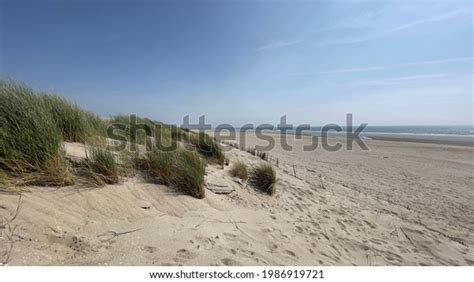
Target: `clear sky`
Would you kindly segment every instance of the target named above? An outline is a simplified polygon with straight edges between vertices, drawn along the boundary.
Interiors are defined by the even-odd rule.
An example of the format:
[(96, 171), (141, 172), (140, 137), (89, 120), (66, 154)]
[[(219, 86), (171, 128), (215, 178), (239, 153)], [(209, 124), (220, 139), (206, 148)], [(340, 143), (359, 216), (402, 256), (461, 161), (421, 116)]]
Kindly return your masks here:
[(277, 124), (280, 116), (286, 114), (289, 122), (322, 125), (331, 122), (342, 123), (347, 112), (354, 113), (355, 122), (366, 122), (373, 125), (428, 125), (473, 124), (473, 1), (467, 1), (280, 1), (86, 1), (0, 1), (0, 77), (22, 81), (37, 89), (57, 92), (73, 100), (84, 107), (105, 116), (120, 113), (134, 113), (167, 122), (179, 123), (184, 115), (190, 114), (193, 122), (203, 113), (211, 123), (224, 122), (239, 125), (245, 122)]

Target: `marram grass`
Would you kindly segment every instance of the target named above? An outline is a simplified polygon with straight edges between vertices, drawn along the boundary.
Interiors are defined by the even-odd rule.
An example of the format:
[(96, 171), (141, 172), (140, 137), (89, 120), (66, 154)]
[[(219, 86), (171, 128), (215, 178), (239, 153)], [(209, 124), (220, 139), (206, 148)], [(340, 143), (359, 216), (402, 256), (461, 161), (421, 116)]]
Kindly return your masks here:
[(156, 150), (147, 153), (143, 158), (135, 158), (136, 168), (144, 171), (152, 182), (171, 186), (178, 190), (197, 198), (204, 198), (205, 194), (204, 185), (205, 165), (197, 153), (183, 149), (179, 149), (168, 152)]
[(9, 81), (0, 81), (0, 167), (7, 174), (7, 178), (15, 177), (17, 185), (49, 185), (60, 186), (73, 184), (74, 180), (69, 171), (65, 158), (62, 135), (56, 124), (52, 114), (46, 108), (44, 101), (29, 88), (23, 85)]
[[(86, 158), (76, 172), (90, 180), (97, 186), (117, 183), (120, 175), (127, 174), (133, 169), (132, 162), (140, 169), (144, 170), (160, 183), (172, 186), (194, 197), (201, 198), (205, 196), (204, 180), (205, 164), (199, 155), (209, 161), (224, 164), (225, 157), (217, 143), (207, 134), (195, 134), (181, 128), (170, 126), (144, 118), (137, 118), (137, 122), (153, 128), (154, 137), (163, 143), (182, 142), (191, 143), (199, 153), (182, 149), (178, 146), (168, 152), (155, 149), (141, 157), (123, 154), (120, 160), (103, 145), (96, 144), (96, 140), (104, 141), (108, 124), (120, 122), (125, 124), (125, 135), (130, 131), (129, 118), (125, 116), (117, 116), (106, 122), (96, 115), (83, 109), (62, 97), (50, 94), (37, 94), (30, 88), (22, 84), (9, 81), (0, 81), (0, 191), (18, 191), (18, 187), (31, 185), (54, 186), (72, 185), (76, 180), (66, 156), (63, 142), (77, 142), (95, 144), (88, 149)], [(147, 137), (143, 132), (138, 135), (137, 143), (145, 143)]]
[(212, 163), (216, 163), (223, 166), (225, 161), (225, 156), (222, 150), (212, 137), (207, 134), (202, 132), (195, 134), (189, 134), (189, 141), (196, 149), (199, 154), (203, 155), (206, 159)]
[(119, 182), (119, 168), (116, 162), (114, 154), (105, 148), (101, 146), (95, 146), (89, 148), (87, 153), (87, 157), (84, 163), (84, 167), (86, 170), (86, 174), (92, 178), (96, 182), (97, 186), (102, 186), (106, 184), (115, 184)]
[(261, 164), (251, 169), (249, 177), (249, 182), (256, 188), (272, 196), (275, 192), (276, 173), (273, 167), (269, 164)]
[(247, 167), (244, 162), (239, 161), (234, 163), (233, 164), (229, 172), (231, 175), (231, 176), (239, 178), (244, 180), (248, 178), (248, 174)]

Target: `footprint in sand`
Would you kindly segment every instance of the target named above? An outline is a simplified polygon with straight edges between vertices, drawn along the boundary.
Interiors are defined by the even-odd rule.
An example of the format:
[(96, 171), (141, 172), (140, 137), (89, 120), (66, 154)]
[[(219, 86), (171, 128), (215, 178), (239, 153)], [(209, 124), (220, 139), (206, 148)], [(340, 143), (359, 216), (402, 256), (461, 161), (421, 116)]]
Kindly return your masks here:
[(189, 260), (197, 257), (197, 254), (194, 253), (186, 249), (181, 249), (176, 252), (176, 256), (175, 261), (179, 262), (177, 261)]
[(90, 247), (91, 246), (82, 239), (75, 236), (72, 236), (68, 238), (64, 238), (66, 239), (66, 245), (67, 245), (72, 249), (77, 252), (83, 252), (87, 251)]
[(296, 232), (299, 233), (303, 233), (304, 229), (301, 227), (297, 225), (294, 227), (296, 228)]
[(146, 246), (142, 248), (144, 249), (143, 250), (146, 252), (151, 254), (155, 252), (156, 250), (156, 248), (152, 246)]
[(236, 242), (242, 245), (242, 246), (246, 246), (250, 245), (250, 242), (246, 241), (247, 240), (242, 239), (236, 235), (231, 233), (224, 232), (223, 234), (224, 238), (232, 242)]
[(377, 226), (374, 224), (366, 220), (363, 220), (370, 228), (375, 229)]
[(226, 266), (240, 266), (243, 265), (239, 262), (235, 260), (228, 258), (223, 258), (222, 260), (221, 258), (221, 262)]
[(385, 241), (373, 238), (369, 240), (371, 242), (377, 245), (383, 245), (387, 243)]
[(62, 244), (68, 247), (77, 253), (85, 253), (90, 252), (94, 250), (91, 245), (90, 243), (86, 242), (86, 238), (76, 236), (72, 235), (69, 235), (65, 232), (60, 235), (48, 235), (49, 242)]
[(264, 228), (260, 230), (264, 233), (268, 233), (272, 232), (272, 229), (270, 228)]
[(268, 250), (269, 248), (270, 252), (274, 252), (278, 247), (279, 246), (274, 243), (272, 243), (268, 245)]

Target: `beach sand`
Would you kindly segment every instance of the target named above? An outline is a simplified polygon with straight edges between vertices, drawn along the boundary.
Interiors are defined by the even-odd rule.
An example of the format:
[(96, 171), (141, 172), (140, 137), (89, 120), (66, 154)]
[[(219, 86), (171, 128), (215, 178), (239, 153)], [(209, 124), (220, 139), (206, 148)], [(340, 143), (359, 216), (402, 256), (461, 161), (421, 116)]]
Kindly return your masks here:
[[(121, 184), (91, 189), (74, 187), (52, 188), (30, 187), (31, 192), (23, 194), (18, 216), (0, 231), (0, 262), (8, 260), (8, 265), (474, 265), (474, 191), (473, 187), (474, 147), (367, 140), (369, 151), (363, 151), (355, 145), (352, 151), (327, 152), (320, 148), (313, 152), (303, 152), (302, 145), (308, 143), (308, 135), (298, 140), (288, 135), (289, 143), (294, 146), (294, 151), (283, 151), (279, 145), (270, 152), (271, 163), (275, 165), (278, 181), (275, 195), (268, 196), (229, 176), (229, 167), (208, 166), (206, 180), (208, 188), (205, 199), (201, 200), (184, 195), (164, 186), (145, 183), (140, 177), (124, 178)], [(0, 217), (4, 223), (15, 214), (19, 195), (0, 194)], [(226, 153), (231, 164), (238, 160), (254, 165), (262, 161), (244, 151), (233, 149)], [(81, 157), (83, 147), (79, 144), (67, 144), (68, 153)], [(248, 133), (246, 146), (251, 148), (258, 143), (267, 144)], [(228, 190), (229, 194), (216, 194), (210, 190), (220, 192)]]

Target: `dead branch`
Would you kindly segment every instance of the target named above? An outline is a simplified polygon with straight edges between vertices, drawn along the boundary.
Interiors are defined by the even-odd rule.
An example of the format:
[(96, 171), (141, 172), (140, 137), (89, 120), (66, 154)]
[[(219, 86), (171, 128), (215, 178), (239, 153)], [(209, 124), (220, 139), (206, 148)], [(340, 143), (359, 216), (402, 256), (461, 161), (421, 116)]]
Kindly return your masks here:
[(12, 228), (10, 224), (7, 224), (8, 232), (5, 232), (7, 238), (9, 242), (9, 248), (5, 252), (3, 255), (4, 257), (2, 262), (0, 262), (0, 265), (7, 265), (10, 260), (11, 254), (13, 248), (14, 242), (13, 237), (17, 226), (15, 226)]
[(97, 235), (97, 237), (101, 237), (110, 236), (110, 238), (100, 239), (103, 241), (108, 241), (113, 239), (118, 236), (127, 234), (135, 232), (143, 229), (144, 228), (139, 228), (137, 229), (131, 230), (122, 232), (108, 231), (101, 234)]
[(10, 220), (7, 220), (5, 224), (0, 225), (0, 229), (5, 229), (6, 227), (7, 226), (14, 221), (17, 217), (18, 216), (21, 205), (22, 194), (20, 194), (19, 197), (16, 209), (14, 214)]

